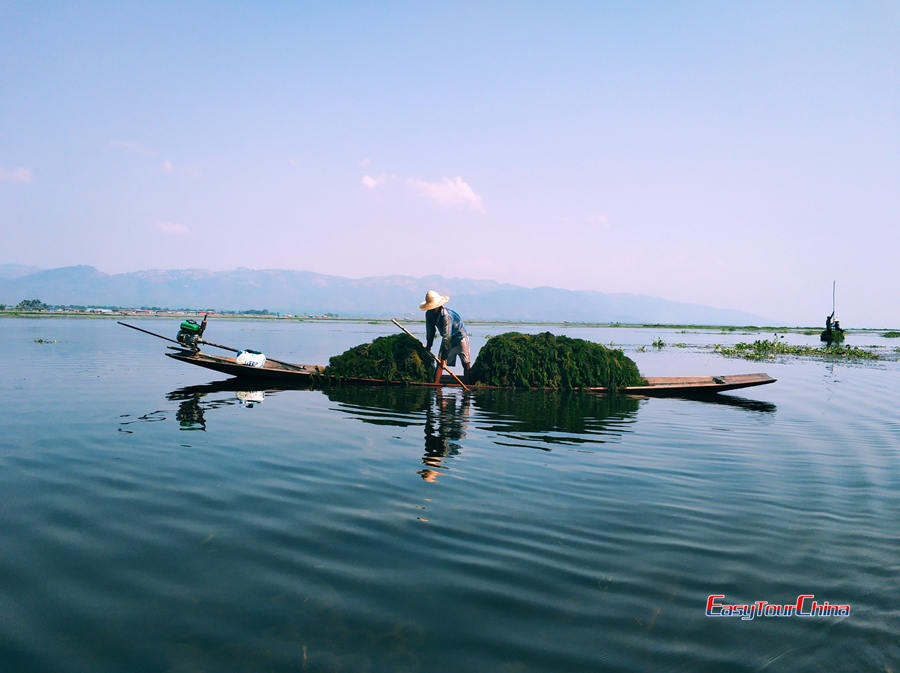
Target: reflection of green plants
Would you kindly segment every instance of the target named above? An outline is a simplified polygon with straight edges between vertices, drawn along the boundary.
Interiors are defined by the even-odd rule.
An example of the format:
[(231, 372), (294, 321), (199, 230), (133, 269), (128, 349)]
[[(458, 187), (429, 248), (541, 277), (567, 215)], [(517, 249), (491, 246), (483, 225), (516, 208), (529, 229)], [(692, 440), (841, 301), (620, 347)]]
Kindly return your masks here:
[[(353, 406), (372, 408), (377, 408), (406, 413), (423, 411), (428, 405), (433, 389), (421, 386), (365, 386), (353, 384), (341, 385), (333, 385), (323, 382), (323, 389), (330, 400)], [(361, 419), (372, 424), (406, 426), (415, 422), (401, 417), (381, 416)]]
[(888, 338), (900, 338), (900, 331), (889, 331), (882, 333), (881, 337)]
[(688, 344), (683, 342), (678, 342), (680, 343), (671, 344), (675, 347), (680, 348), (687, 348), (688, 346)]
[(529, 391), (490, 390), (476, 392), (476, 406), (494, 423), (510, 424), (510, 430), (521, 432), (538, 432), (556, 430), (574, 433), (583, 433), (592, 426), (603, 425), (606, 418), (616, 420), (632, 417), (637, 412), (640, 402), (638, 398), (619, 395), (600, 396), (576, 391)]
[(775, 357), (779, 355), (814, 356), (823, 357), (869, 359), (876, 359), (880, 357), (877, 353), (853, 346), (846, 346), (835, 344), (826, 347), (818, 348), (807, 346), (787, 344), (780, 340), (774, 339), (772, 340), (758, 340), (751, 343), (740, 342), (732, 346), (715, 345), (714, 350), (723, 355), (757, 360)]
[(656, 349), (660, 349), (664, 348), (666, 344), (665, 343), (661, 338), (662, 337), (658, 337), (652, 342), (652, 346), (656, 348)]

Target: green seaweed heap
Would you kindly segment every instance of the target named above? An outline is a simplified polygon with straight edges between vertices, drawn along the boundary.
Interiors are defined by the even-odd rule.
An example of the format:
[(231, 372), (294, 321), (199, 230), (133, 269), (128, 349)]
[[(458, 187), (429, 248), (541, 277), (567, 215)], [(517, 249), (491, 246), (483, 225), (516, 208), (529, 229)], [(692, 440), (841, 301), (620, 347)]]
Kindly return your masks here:
[(556, 336), (548, 332), (532, 335), (510, 332), (491, 337), (480, 351), (471, 371), (472, 378), (476, 383), (506, 387), (535, 387), (561, 389), (592, 387), (619, 388), (625, 386), (641, 385), (643, 381), (634, 362), (617, 349), (609, 349), (594, 342), (562, 336)]
[(329, 359), (329, 366), (322, 371), (323, 376), (346, 378), (362, 378), (409, 382), (432, 382), (435, 374), (434, 361), (425, 348), (416, 340), (405, 334), (377, 338), (372, 342), (359, 345)]

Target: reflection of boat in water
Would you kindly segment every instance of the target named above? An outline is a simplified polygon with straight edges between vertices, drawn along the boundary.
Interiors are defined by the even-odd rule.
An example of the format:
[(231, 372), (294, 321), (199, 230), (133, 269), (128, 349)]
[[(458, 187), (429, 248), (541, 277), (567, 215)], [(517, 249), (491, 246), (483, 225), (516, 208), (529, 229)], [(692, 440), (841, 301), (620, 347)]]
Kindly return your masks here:
[[(364, 423), (401, 427), (422, 426), (424, 433), (424, 454), (419, 475), (431, 482), (451, 463), (447, 461), (461, 452), (468, 433), (473, 426), (490, 433), (494, 444), (552, 451), (555, 446), (582, 446), (613, 441), (631, 431), (641, 406), (649, 399), (623, 395), (600, 395), (576, 391), (508, 390), (476, 390), (470, 393), (457, 389), (344, 385), (338, 385), (321, 390), (332, 401), (338, 403), (336, 410), (346, 413)], [(698, 398), (699, 402), (735, 407), (754, 412), (773, 413), (776, 405), (725, 395)]]
[[(166, 395), (167, 400), (180, 402), (175, 416), (183, 430), (206, 430), (206, 423), (205, 411), (227, 406), (238, 406), (250, 408), (262, 403), (267, 393), (278, 392), (274, 390), (259, 390), (259, 382), (246, 382), (233, 379), (230, 380), (186, 387), (172, 391)], [(224, 397), (204, 399), (208, 396), (221, 392), (230, 393)]]
[[(298, 387), (282, 386), (260, 389), (259, 382), (231, 379), (176, 389), (166, 395), (167, 400), (179, 403), (175, 418), (182, 430), (207, 430), (207, 412), (224, 407), (252, 407), (262, 402), (266, 396), (292, 391), (325, 396), (337, 405), (334, 409), (364, 423), (402, 428), (423, 427), (424, 449), (418, 474), (427, 481), (435, 481), (461, 451), (472, 427), (487, 431), (493, 444), (551, 451), (558, 446), (583, 446), (609, 442), (630, 432), (641, 406), (651, 402), (646, 398), (623, 395), (601, 395), (578, 391), (506, 390), (502, 389), (467, 392), (462, 390), (408, 386), (386, 386), (332, 385), (314, 391), (305, 386)], [(694, 400), (701, 403), (731, 406), (753, 412), (771, 413), (777, 410), (774, 404), (725, 395), (715, 395)], [(122, 432), (131, 423), (164, 421), (170, 415), (162, 410), (120, 423)]]
[[(560, 431), (573, 434), (601, 431), (608, 425), (616, 426), (621, 433), (621, 424), (634, 418), (644, 398), (628, 395), (606, 395), (575, 391), (490, 389), (466, 393), (460, 389), (447, 389), (412, 386), (348, 385), (337, 384), (318, 388), (332, 401), (338, 402), (340, 411), (351, 414), (363, 423), (403, 427), (432, 424), (430, 436), (456, 440), (458, 417), (468, 417), (473, 407), (480, 419), (489, 422), (496, 429), (515, 426), (518, 430), (530, 432)], [(177, 389), (167, 394), (166, 399), (180, 403), (178, 417), (187, 426), (193, 425), (205, 427), (204, 411), (227, 406), (253, 406), (262, 402), (266, 396), (288, 391), (310, 391), (308, 386), (283, 386), (260, 388), (260, 382), (233, 378)], [(774, 404), (728, 395), (696, 397), (695, 402), (735, 407), (755, 412), (772, 413), (778, 409)], [(231, 393), (223, 397), (210, 397), (217, 393)]]

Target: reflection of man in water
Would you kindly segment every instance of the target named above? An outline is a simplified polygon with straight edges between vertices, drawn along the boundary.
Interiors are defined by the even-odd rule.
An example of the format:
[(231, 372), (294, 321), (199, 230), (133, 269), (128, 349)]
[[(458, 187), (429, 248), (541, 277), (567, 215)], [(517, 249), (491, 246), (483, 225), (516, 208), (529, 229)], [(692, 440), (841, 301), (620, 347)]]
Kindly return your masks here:
[(470, 395), (457, 390), (446, 394), (439, 387), (435, 392), (435, 401), (426, 408), (425, 437), (425, 453), (422, 460), (426, 467), (418, 472), (425, 481), (434, 482), (441, 473), (434, 468), (442, 467), (441, 461), (445, 457), (458, 454), (460, 446), (458, 442), (466, 436), (465, 432), (471, 401)]

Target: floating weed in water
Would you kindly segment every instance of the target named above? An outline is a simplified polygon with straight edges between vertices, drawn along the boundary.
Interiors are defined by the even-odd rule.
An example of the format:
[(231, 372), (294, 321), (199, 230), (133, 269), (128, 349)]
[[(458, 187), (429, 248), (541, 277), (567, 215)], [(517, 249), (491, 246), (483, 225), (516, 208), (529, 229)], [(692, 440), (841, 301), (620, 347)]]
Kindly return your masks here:
[(656, 348), (656, 349), (660, 349), (664, 348), (666, 344), (665, 343), (661, 338), (662, 337), (658, 337), (652, 342), (652, 346)]
[(807, 356), (833, 358), (874, 359), (881, 358), (878, 354), (862, 348), (835, 344), (819, 348), (808, 346), (787, 344), (777, 338), (772, 340), (758, 340), (751, 343), (740, 342), (732, 346), (715, 345), (714, 350), (723, 355), (757, 360), (775, 357), (781, 355)]
[(673, 347), (682, 348), (687, 348), (689, 344), (682, 342), (678, 342), (680, 343), (676, 343), (672, 344)]
[(34, 343), (51, 344), (59, 343), (60, 342), (56, 339), (52, 339), (36, 338), (38, 339), (34, 339)]
[(647, 352), (647, 347), (643, 345), (640, 346), (636, 348), (637, 352)]
[(882, 333), (881, 336), (885, 338), (900, 338), (900, 331), (889, 331)]

